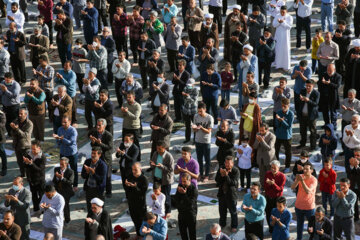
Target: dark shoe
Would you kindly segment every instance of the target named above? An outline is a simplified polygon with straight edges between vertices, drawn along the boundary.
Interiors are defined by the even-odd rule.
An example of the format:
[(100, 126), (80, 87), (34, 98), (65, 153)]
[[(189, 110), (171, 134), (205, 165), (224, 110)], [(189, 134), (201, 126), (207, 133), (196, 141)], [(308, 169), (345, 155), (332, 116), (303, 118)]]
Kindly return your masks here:
[(341, 152), (340, 151), (339, 156), (344, 156), (345, 153), (343, 152), (345, 151)]
[(155, 115), (157, 113), (153, 111), (149, 114), (151, 115)]
[(2, 176), (6, 176), (7, 172), (7, 170), (2, 170), (0, 174)]
[(311, 146), (310, 149), (312, 151), (316, 150), (316, 146)]
[(182, 142), (185, 143), (183, 144), (190, 142), (190, 140), (186, 140)]
[(149, 168), (145, 171), (147, 172), (151, 172), (152, 170), (152, 168)]
[(179, 119), (175, 119), (174, 122), (181, 122), (183, 120)]
[(112, 198), (112, 193), (107, 193), (104, 195), (108, 198)]
[(300, 149), (306, 146), (302, 144), (301, 144), (297, 146), (296, 149)]

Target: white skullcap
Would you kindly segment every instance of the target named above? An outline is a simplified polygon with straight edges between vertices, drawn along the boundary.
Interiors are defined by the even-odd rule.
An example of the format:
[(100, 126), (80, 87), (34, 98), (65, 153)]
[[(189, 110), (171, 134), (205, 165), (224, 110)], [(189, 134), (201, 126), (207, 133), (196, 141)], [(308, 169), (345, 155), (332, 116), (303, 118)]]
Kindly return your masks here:
[(97, 198), (93, 198), (91, 201), (91, 204), (96, 204), (98, 206), (102, 207), (104, 205), (104, 201), (100, 200), (102, 199)]
[(233, 6), (233, 9), (238, 9), (240, 11), (241, 10), (241, 6), (237, 4)]
[(356, 39), (352, 41), (352, 45), (355, 47), (360, 47), (360, 39)]
[(195, 84), (195, 82), (194, 78), (189, 78), (187, 82), (186, 83), (187, 85), (191, 85)]
[(93, 67), (93, 68), (90, 69), (90, 72), (94, 73), (96, 76), (97, 72), (97, 69)]
[(208, 14), (205, 14), (205, 18), (209, 18), (213, 19), (214, 17), (214, 15), (210, 13), (206, 13)]
[(245, 48), (251, 51), (253, 51), (253, 47), (249, 44), (247, 44), (242, 48), (246, 49)]

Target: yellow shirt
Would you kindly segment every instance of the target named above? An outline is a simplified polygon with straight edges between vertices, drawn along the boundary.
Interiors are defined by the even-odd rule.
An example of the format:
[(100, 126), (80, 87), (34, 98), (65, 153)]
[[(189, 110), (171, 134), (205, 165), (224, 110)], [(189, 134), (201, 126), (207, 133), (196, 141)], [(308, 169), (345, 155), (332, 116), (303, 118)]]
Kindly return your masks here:
[(315, 42), (313, 38), (312, 43), (312, 49), (311, 58), (314, 59), (319, 60), (319, 58), (317, 56), (317, 52), (320, 45), (320, 44), (324, 42), (324, 38), (322, 37), (320, 37), (320, 39), (316, 41)]
[(250, 132), (252, 132), (253, 124), (253, 117), (255, 104), (248, 104), (248, 105), (245, 112), (248, 116), (245, 118), (246, 117), (241, 117), (244, 118), (244, 130)]

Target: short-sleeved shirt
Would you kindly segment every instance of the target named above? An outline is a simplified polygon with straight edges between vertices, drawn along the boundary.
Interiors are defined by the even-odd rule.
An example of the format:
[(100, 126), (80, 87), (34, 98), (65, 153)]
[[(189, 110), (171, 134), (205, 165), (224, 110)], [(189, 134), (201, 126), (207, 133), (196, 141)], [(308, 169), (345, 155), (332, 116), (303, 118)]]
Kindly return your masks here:
[[(194, 119), (194, 124), (198, 126), (200, 125), (206, 129), (211, 128), (211, 130), (214, 126), (214, 121), (213, 117), (209, 114), (206, 114), (205, 117), (201, 117), (199, 114), (195, 114)], [(206, 133), (201, 130), (198, 130), (195, 134), (195, 142), (198, 143), (205, 143), (210, 144), (211, 142), (211, 133)]]
[(304, 180), (305, 183), (310, 190), (309, 194), (306, 193), (301, 183), (299, 183), (298, 187), (298, 191), (297, 198), (295, 203), (295, 207), (301, 210), (311, 210), (315, 208), (315, 197), (318, 180), (313, 176), (309, 178)]
[[(178, 160), (176, 165), (181, 166), (179, 167), (184, 168), (186, 167), (191, 173), (195, 174), (199, 174), (199, 165), (197, 161), (193, 158), (191, 156), (191, 158), (187, 164), (183, 158), (181, 158)], [(197, 179), (192, 178), (191, 181), (191, 182), (197, 189)], [(180, 173), (180, 174), (179, 178), (181, 179), (184, 173)]]

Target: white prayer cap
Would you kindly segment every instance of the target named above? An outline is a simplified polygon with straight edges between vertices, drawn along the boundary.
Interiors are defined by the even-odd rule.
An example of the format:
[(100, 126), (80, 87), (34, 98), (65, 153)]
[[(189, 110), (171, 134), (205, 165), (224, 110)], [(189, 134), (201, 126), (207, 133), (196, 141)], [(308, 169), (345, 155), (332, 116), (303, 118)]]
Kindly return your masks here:
[(356, 39), (352, 41), (352, 45), (355, 47), (360, 47), (360, 39)]
[(205, 19), (208, 18), (209, 18), (213, 19), (214, 17), (214, 15), (210, 13), (206, 13), (208, 14), (205, 14)]
[(233, 6), (233, 10), (236, 9), (240, 11), (241, 10), (241, 6), (237, 4)]
[(245, 48), (251, 51), (253, 51), (253, 47), (249, 44), (247, 44), (242, 48), (246, 49)]
[(189, 78), (186, 83), (188, 85), (194, 85), (195, 83), (195, 82), (194, 78)]
[(100, 200), (102, 199), (97, 198), (93, 198), (91, 201), (91, 204), (96, 204), (98, 206), (102, 207), (104, 205), (104, 201)]
[(94, 73), (96, 76), (97, 72), (97, 69), (93, 67), (93, 68), (90, 69), (90, 72)]

